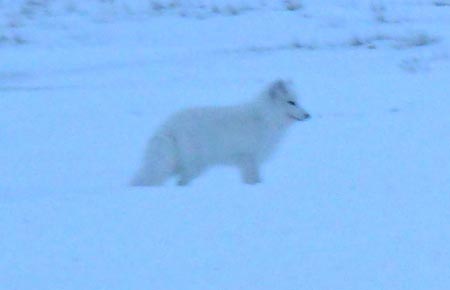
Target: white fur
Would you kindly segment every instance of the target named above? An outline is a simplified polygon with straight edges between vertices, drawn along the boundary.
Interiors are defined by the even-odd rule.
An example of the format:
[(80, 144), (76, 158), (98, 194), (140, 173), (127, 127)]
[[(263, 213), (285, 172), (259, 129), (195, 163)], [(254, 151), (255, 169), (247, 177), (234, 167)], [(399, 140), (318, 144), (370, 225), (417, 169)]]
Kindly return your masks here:
[(297, 102), (295, 94), (292, 89), (290, 83), (283, 81), (275, 81), (257, 98), (246, 104), (227, 107), (210, 107), (189, 109), (180, 112), (171, 117), (150, 140), (142, 166), (133, 180), (131, 185), (140, 186), (162, 185), (170, 176), (178, 176), (178, 185), (185, 185), (198, 176), (206, 169), (214, 165), (228, 165), (237, 166), (241, 171), (243, 182), (251, 185), (261, 181), (259, 170), (260, 164), (268, 159), (287, 128), (293, 121), (306, 119), (310, 116), (297, 103), (293, 104), (288, 102)]

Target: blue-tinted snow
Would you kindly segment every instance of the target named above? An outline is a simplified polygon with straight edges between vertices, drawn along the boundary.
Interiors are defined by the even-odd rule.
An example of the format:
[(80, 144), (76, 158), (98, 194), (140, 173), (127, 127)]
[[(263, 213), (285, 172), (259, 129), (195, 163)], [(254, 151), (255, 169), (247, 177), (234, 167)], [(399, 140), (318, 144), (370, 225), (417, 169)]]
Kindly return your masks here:
[[(77, 12), (66, 13), (64, 1), (53, 3), (53, 15), (38, 14), (31, 18), (20, 14), (19, 1), (0, 1), (1, 21), (14, 19), (21, 25), (2, 25), (4, 40), (0, 42), (0, 290), (23, 289), (53, 290), (106, 289), (345, 289), (442, 290), (450, 286), (450, 143), (448, 26), (450, 19), (445, 1), (302, 1), (303, 9), (287, 12), (280, 3), (263, 5), (258, 1), (209, 1), (206, 10), (182, 0), (185, 11), (143, 12), (143, 1), (129, 1), (133, 14), (119, 10), (124, 1), (117, 1), (113, 13), (97, 2), (79, 4)], [(213, 169), (185, 189), (170, 185), (160, 188), (131, 188), (126, 185), (137, 167), (147, 140), (163, 119), (178, 109), (200, 105), (227, 105), (249, 100), (270, 80), (286, 76), (296, 81), (303, 103), (314, 118), (292, 128), (273, 159), (263, 167), (264, 183), (254, 187), (241, 185), (237, 172), (226, 168)], [(238, 6), (245, 2), (251, 9), (244, 9), (237, 16), (209, 12), (213, 4)], [(384, 21), (377, 20), (376, 6), (385, 5)], [(23, 45), (7, 40), (16, 34), (24, 39)]]

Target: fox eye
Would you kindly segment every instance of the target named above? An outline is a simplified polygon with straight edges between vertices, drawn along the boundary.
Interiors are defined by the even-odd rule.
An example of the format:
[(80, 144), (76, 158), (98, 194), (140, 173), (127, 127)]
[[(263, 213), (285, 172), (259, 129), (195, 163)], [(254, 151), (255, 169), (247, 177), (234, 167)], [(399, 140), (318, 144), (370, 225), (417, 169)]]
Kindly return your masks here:
[(296, 106), (296, 103), (293, 101), (288, 101), (288, 104), (295, 106)]

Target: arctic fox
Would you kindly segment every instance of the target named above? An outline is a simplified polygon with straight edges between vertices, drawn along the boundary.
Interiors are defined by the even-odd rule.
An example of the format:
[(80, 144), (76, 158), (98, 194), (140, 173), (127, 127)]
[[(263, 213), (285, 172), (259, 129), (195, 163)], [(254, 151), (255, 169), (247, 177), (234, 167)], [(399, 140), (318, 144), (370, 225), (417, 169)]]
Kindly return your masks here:
[(229, 165), (238, 167), (241, 172), (243, 183), (254, 184), (261, 182), (259, 170), (260, 164), (267, 160), (288, 127), (295, 121), (307, 120), (311, 116), (299, 105), (291, 83), (283, 80), (279, 80), (272, 83), (255, 99), (245, 104), (226, 107), (212, 107), (196, 108), (184, 110), (174, 115), (166, 122), (162, 126), (151, 139), (146, 150), (142, 165), (132, 182), (133, 186), (152, 186), (161, 185), (170, 177), (175, 175), (178, 179), (178, 185), (186, 185), (212, 165)]

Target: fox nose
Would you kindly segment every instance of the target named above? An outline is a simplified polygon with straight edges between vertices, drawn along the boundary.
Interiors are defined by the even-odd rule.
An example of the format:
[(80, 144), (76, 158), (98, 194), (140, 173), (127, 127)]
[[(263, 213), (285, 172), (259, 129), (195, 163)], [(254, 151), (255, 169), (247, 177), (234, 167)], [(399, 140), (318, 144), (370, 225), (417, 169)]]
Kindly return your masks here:
[(310, 118), (311, 117), (310, 114), (306, 113), (304, 116), (304, 118), (305, 120)]

